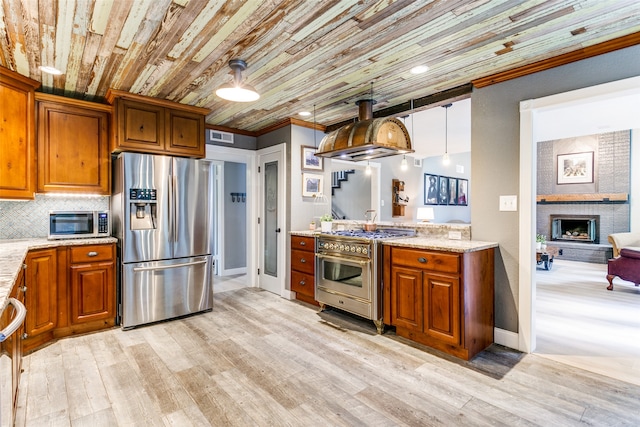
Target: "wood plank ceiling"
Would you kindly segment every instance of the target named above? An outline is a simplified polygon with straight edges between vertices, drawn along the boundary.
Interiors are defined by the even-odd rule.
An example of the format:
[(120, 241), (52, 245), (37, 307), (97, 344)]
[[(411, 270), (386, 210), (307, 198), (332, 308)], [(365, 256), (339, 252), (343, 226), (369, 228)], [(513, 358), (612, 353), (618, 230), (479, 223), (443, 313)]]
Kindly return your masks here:
[[(42, 82), (42, 91), (76, 98), (101, 101), (109, 87), (211, 109), (207, 123), (251, 131), (260, 130), (304, 110), (312, 111), (315, 103), (317, 122), (328, 125), (357, 116), (356, 100), (368, 96), (371, 81), (378, 109), (446, 90), (492, 74), (573, 51), (640, 31), (640, 0), (432, 0), (90, 0), (2, 0), (0, 10), (0, 65)], [(253, 103), (234, 103), (216, 98), (215, 88), (231, 79), (228, 61), (236, 57), (248, 62), (245, 79), (258, 90), (262, 98)], [(59, 68), (64, 74), (55, 77), (38, 70), (42, 64)], [(430, 66), (429, 72), (415, 76), (408, 71), (417, 64)]]

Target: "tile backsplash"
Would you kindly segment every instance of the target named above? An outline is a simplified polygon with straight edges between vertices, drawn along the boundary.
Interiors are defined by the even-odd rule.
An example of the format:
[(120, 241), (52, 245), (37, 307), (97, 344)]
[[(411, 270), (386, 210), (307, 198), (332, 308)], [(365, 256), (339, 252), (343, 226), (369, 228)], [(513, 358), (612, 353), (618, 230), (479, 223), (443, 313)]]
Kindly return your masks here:
[(89, 197), (54, 197), (36, 193), (35, 200), (25, 201), (18, 201), (0, 200), (0, 239), (42, 238), (46, 238), (48, 234), (48, 214), (50, 210), (109, 210), (110, 196)]

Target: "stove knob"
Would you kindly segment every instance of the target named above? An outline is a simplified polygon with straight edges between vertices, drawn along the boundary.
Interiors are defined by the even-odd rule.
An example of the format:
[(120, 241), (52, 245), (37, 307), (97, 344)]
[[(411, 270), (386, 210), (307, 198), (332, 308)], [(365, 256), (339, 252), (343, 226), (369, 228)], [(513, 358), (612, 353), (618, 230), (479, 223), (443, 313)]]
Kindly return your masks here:
[(367, 253), (368, 255), (368, 250), (367, 248), (363, 248), (362, 251), (362, 253), (366, 255)]
[(345, 246), (344, 244), (340, 244), (339, 249), (341, 250), (339, 251), (344, 251)]
[(355, 246), (351, 246), (350, 248), (351, 252), (355, 252)]
[(362, 248), (361, 247), (357, 247), (356, 250), (357, 253), (361, 253), (362, 252)]

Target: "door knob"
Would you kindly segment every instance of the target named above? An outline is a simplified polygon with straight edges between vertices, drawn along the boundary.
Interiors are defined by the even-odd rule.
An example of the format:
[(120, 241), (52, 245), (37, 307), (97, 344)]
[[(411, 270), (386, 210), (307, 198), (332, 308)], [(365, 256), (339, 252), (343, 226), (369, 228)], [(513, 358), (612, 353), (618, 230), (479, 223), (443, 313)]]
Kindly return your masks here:
[(276, 233), (280, 233), (281, 232), (281, 228), (277, 228), (275, 231)]

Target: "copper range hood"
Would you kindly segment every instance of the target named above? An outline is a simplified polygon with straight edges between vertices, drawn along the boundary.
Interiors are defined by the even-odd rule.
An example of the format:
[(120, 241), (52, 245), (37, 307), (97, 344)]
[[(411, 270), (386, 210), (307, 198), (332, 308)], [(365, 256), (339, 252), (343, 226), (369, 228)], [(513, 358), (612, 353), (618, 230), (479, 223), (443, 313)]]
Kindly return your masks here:
[(355, 102), (359, 107), (359, 121), (349, 124), (326, 135), (320, 143), (316, 156), (354, 161), (359, 161), (415, 152), (411, 147), (411, 141), (406, 128), (402, 122), (394, 118), (373, 118), (372, 107), (374, 102), (371, 98)]

